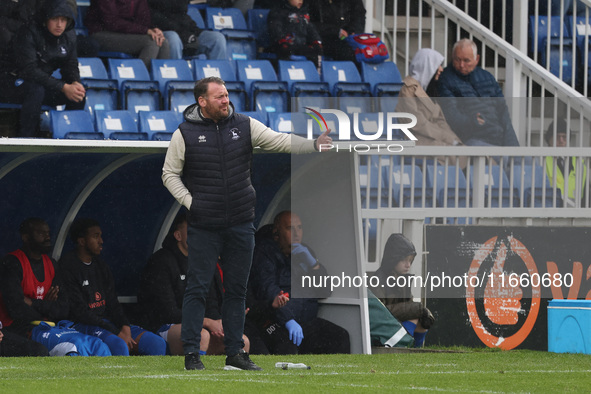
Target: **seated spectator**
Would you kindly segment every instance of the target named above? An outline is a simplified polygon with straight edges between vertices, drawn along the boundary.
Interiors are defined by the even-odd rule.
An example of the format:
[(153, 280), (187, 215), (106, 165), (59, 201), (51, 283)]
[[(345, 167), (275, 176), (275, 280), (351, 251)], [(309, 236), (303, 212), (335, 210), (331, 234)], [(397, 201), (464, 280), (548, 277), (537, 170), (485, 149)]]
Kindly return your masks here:
[[(90, 37), (98, 42), (102, 51), (112, 51), (126, 53), (138, 57), (145, 63), (146, 67), (150, 69), (151, 59), (167, 59), (172, 57), (169, 41), (165, 37), (164, 32), (152, 23), (147, 0), (139, 0), (131, 2), (123, 2), (116, 0), (91, 0), (84, 24), (88, 29)], [(176, 53), (174, 58), (180, 58), (181, 54)]]
[(451, 146), (460, 145), (461, 141), (447, 123), (440, 107), (435, 101), (430, 98), (435, 92), (435, 86), (443, 69), (442, 65), (444, 58), (440, 53), (432, 49), (425, 48), (417, 51), (410, 64), (408, 76), (404, 78), (403, 85), (399, 95), (399, 100), (396, 108), (396, 112), (407, 112), (415, 115), (418, 123), (412, 129), (412, 133), (418, 138), (417, 145), (446, 145)]
[[(547, 175), (552, 188), (555, 180), (557, 189), (559, 189), (565, 206), (572, 207), (577, 207), (576, 201), (580, 200), (582, 206), (584, 206), (585, 197), (585, 188), (587, 176), (587, 170), (585, 161), (581, 160), (577, 157), (573, 157), (569, 158), (548, 156), (545, 160), (545, 166)], [(564, 148), (568, 146), (567, 141), (567, 122), (561, 118), (556, 120), (556, 134), (554, 134), (554, 129), (555, 121), (551, 122), (545, 133), (544, 138), (548, 146)], [(580, 176), (580, 183), (577, 187), (577, 176)]]
[(310, 20), (316, 27), (320, 34), (325, 56), (334, 60), (344, 60), (355, 61), (354, 49), (343, 39), (351, 35), (364, 33), (365, 29), (365, 23), (366, 11), (362, 0), (315, 0), (310, 2)]
[(303, 0), (282, 0), (280, 6), (275, 8), (270, 11), (267, 19), (270, 39), (272, 43), (270, 50), (276, 52), (279, 59), (289, 60), (292, 55), (300, 56), (304, 56), (309, 60), (313, 61), (318, 68), (321, 64), (322, 48), (321, 38), (315, 27), (310, 21), (310, 17), (308, 13), (308, 9)]
[[(12, 41), (12, 62), (4, 62), (0, 71), (0, 101), (22, 105), (20, 116), (19, 137), (38, 137), (39, 122), (42, 105), (66, 105), (67, 110), (84, 109), (86, 91), (80, 82), (76, 49), (76, 38), (73, 28), (74, 22), (71, 10), (64, 0), (48, 0), (37, 13), (33, 23), (22, 26)], [(58, 79), (51, 76), (59, 68), (62, 78)]]
[[(9, 334), (3, 351), (13, 355), (23, 352), (31, 353), (35, 355), (47, 355), (47, 349), (52, 356), (74, 355), (88, 355), (107, 356), (111, 355), (109, 349), (100, 341), (79, 332), (71, 328), (71, 322), (63, 321), (68, 315), (68, 302), (67, 295), (62, 285), (61, 274), (52, 258), (47, 255), (51, 249), (51, 238), (48, 224), (40, 218), (27, 218), (21, 225), (19, 230), (23, 244), (21, 248), (10, 253), (2, 261), (0, 280), (0, 324), (10, 333), (22, 336), (22, 341)], [(41, 344), (45, 351), (37, 346), (33, 346), (26, 341), (28, 337)], [(18, 345), (24, 347), (18, 350), (13, 347)]]
[(131, 354), (150, 355), (166, 355), (166, 343), (163, 338), (140, 327), (129, 323), (117, 298), (114, 286), (114, 279), (108, 265), (99, 257), (103, 247), (102, 233), (99, 223), (92, 219), (78, 219), (71, 224), (70, 237), (75, 244), (75, 249), (60, 259), (60, 264), (65, 274), (64, 284), (68, 292), (70, 303), (70, 317), (75, 323), (74, 327), (79, 331), (98, 338), (107, 344), (113, 355), (127, 356)]
[(250, 285), (257, 300), (267, 303), (270, 319), (259, 327), (263, 339), (271, 354), (317, 354), (350, 353), (349, 334), (345, 329), (329, 321), (317, 317), (318, 299), (330, 296), (330, 290), (325, 288), (317, 289), (314, 295), (319, 298), (291, 298), (283, 308), (272, 309), (272, 303), (278, 295), (286, 293), (291, 294), (293, 274), (298, 282), (302, 275), (317, 276), (326, 276), (326, 270), (315, 258), (309, 248), (301, 243), (303, 233), (301, 219), (296, 215), (286, 210), (276, 215), (270, 235), (267, 227), (262, 228), (256, 243), (251, 274)]
[[(145, 327), (157, 333), (166, 340), (170, 355), (184, 355), (181, 337), (182, 306), (186, 283), (186, 279), (188, 263), (187, 226), (186, 211), (182, 212), (175, 219), (160, 249), (151, 256), (141, 275), (138, 297), (139, 306), (145, 318)], [(201, 336), (200, 354), (205, 355), (209, 345), (209, 333), (206, 329), (202, 329)]]
[[(414, 337), (415, 347), (422, 347), (424, 343), (427, 331), (431, 327), (434, 322), (434, 318), (431, 312), (419, 302), (414, 302), (410, 287), (375, 287), (370, 289), (388, 309), (392, 314), (402, 325), (406, 330), (410, 336)], [(387, 277), (396, 277), (404, 275), (409, 275), (411, 265), (416, 255), (416, 251), (413, 243), (401, 234), (392, 234), (388, 239), (385, 246), (380, 268), (373, 274), (379, 278), (379, 283), (387, 283)], [(406, 281), (410, 286), (410, 281)]]
[(502, 90), (493, 75), (478, 66), (480, 58), (477, 52), (476, 44), (468, 39), (462, 39), (454, 45), (452, 53), (452, 64), (447, 66), (439, 78), (438, 89), (439, 102), (449, 124), (465, 145), (488, 146), (520, 146), (512, 125), (508, 109), (503, 96)]
[(24, 24), (29, 24), (36, 10), (38, 0), (22, 0), (18, 1), (8, 0), (0, 0), (0, 55), (12, 55), (9, 50), (12, 39), (20, 27)]
[(0, 321), (0, 357), (28, 357), (49, 356), (47, 349), (41, 344), (11, 332), (4, 333), (2, 330), (2, 324)]
[(226, 40), (223, 34), (217, 31), (203, 30), (198, 27), (195, 22), (188, 14), (188, 2), (185, 0), (148, 0), (152, 18), (152, 23), (157, 26), (166, 31), (175, 31), (180, 38), (176, 41), (171, 40), (170, 46), (181, 45), (175, 51), (180, 53), (185, 56), (194, 56), (200, 54), (205, 54), (208, 59), (228, 59), (226, 49)]

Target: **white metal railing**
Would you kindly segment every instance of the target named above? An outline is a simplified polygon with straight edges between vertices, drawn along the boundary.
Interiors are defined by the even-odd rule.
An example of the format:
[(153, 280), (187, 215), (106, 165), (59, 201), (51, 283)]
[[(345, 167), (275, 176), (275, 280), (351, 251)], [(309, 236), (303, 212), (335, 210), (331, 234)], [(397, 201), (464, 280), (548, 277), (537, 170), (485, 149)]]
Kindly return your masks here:
[[(452, 1), (440, 0), (409, 0), (405, 2), (394, 0), (392, 9), (386, 9), (384, 1), (376, 0), (374, 4), (374, 14), (378, 23), (374, 23), (374, 30), (380, 33), (383, 40), (389, 43), (392, 56), (403, 75), (407, 74), (410, 61), (417, 50), (424, 47), (433, 48), (443, 54), (447, 61), (451, 61), (451, 47), (460, 38), (469, 37), (477, 43), (481, 57), (480, 65), (492, 73), (502, 86), (506, 97), (541, 97), (539, 101), (530, 100), (526, 107), (519, 105), (509, 105), (513, 123), (521, 146), (544, 146), (543, 133), (551, 122), (559, 117), (567, 119), (569, 131), (575, 138), (570, 139), (569, 146), (580, 147), (591, 146), (591, 134), (589, 125), (591, 118), (591, 105), (585, 97), (540, 65), (534, 60), (499, 36), (471, 16), (470, 7), (481, 2), (463, 2), (464, 10), (457, 7)], [(528, 12), (525, 1), (514, 1), (513, 5), (519, 14), (513, 16), (527, 29), (523, 19), (527, 19)], [(488, 12), (496, 16), (500, 13), (492, 7)], [(523, 35), (511, 39), (523, 42)], [(502, 0), (501, 7), (507, 7), (506, 0)], [(501, 34), (507, 34), (507, 30), (501, 30)], [(585, 0), (585, 4), (591, 3), (591, 0)]]
[[(379, 243), (383, 220), (421, 219), (430, 224), (478, 224), (493, 220), (504, 222), (509, 219), (517, 220), (521, 225), (540, 221), (546, 224), (553, 219), (564, 219), (572, 223), (577, 220), (587, 224), (591, 223), (590, 182), (591, 150), (586, 148), (529, 148), (509, 147), (501, 149), (488, 147), (416, 147), (397, 154), (371, 152), (360, 153), (358, 175), (360, 209), (364, 232), (363, 236), (366, 258), (381, 247)], [(552, 175), (556, 173), (560, 157), (567, 163), (564, 173), (565, 182), (561, 183)], [(569, 175), (574, 172), (574, 183), (568, 183)]]

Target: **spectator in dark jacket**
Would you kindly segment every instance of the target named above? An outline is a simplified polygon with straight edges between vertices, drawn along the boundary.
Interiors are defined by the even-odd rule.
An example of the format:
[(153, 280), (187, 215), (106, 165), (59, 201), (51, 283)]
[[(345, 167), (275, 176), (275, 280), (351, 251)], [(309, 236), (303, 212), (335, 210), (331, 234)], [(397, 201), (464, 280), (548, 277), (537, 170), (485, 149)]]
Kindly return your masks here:
[[(385, 287), (379, 286), (370, 289), (406, 330), (410, 336), (414, 337), (415, 347), (422, 347), (428, 329), (434, 324), (434, 318), (431, 312), (419, 302), (414, 302), (411, 291), (410, 280), (404, 280), (409, 285), (405, 287)], [(412, 242), (401, 234), (391, 234), (386, 243), (380, 268), (373, 274), (380, 279), (379, 283), (388, 283), (391, 279), (409, 275), (411, 266), (417, 253)]]
[(164, 32), (152, 22), (147, 0), (128, 1), (124, 0), (91, 0), (89, 9), (86, 16), (85, 25), (88, 29), (89, 35), (99, 43), (101, 50), (108, 51), (122, 52), (138, 57), (150, 68), (151, 59), (166, 59), (171, 57), (169, 41), (165, 37)]
[[(42, 105), (66, 105), (66, 109), (84, 109), (85, 90), (80, 81), (77, 58), (75, 33), (73, 29), (74, 23), (71, 10), (64, 0), (48, 0), (35, 16), (35, 23), (21, 26), (13, 41), (13, 63), (4, 65), (0, 73), (0, 101), (22, 105), (20, 117), (20, 137), (33, 137), (37, 135), (39, 124), (39, 117)], [(62, 78), (57, 79), (51, 76), (56, 69), (60, 69)]]
[(289, 60), (292, 55), (303, 56), (312, 61), (319, 67), (321, 62), (322, 50), (322, 45), (320, 36), (315, 27), (310, 21), (308, 9), (303, 0), (282, 0), (280, 6), (275, 8), (270, 11), (267, 19), (268, 23), (269, 33), (272, 44), (271, 50), (275, 51), (280, 59), (285, 59)]
[(35, 13), (37, 0), (0, 0), (0, 52), (3, 54), (9, 50), (11, 41), (14, 35), (23, 24), (27, 24)]
[(153, 24), (166, 31), (175, 31), (180, 38), (179, 42), (182, 53), (186, 56), (192, 56), (200, 54), (204, 54), (210, 59), (227, 59), (226, 42), (224, 35), (217, 31), (203, 30), (198, 27), (195, 22), (188, 14), (188, 4), (187, 0), (148, 0), (150, 10)]
[[(143, 326), (157, 333), (167, 341), (169, 353), (173, 355), (183, 355), (183, 350), (181, 338), (182, 305), (186, 284), (186, 278), (188, 266), (187, 223), (186, 211), (182, 211), (175, 219), (160, 249), (151, 256), (141, 276), (138, 298), (138, 302), (144, 316)], [(209, 345), (209, 332), (202, 328), (201, 336), (200, 354), (205, 355)]]
[(354, 51), (348, 43), (342, 40), (350, 35), (363, 33), (365, 29), (365, 21), (366, 11), (364, 6), (362, 0), (315, 0), (310, 3), (310, 17), (311, 21), (319, 31), (324, 50), (324, 55), (335, 60), (355, 60)]
[(298, 216), (288, 211), (283, 211), (276, 216), (271, 237), (265, 236), (257, 238), (251, 273), (250, 285), (257, 300), (267, 302), (273, 319), (260, 329), (263, 339), (271, 354), (350, 353), (349, 333), (344, 329), (331, 322), (317, 317), (318, 305), (318, 298), (324, 298), (330, 295), (330, 289), (318, 288), (312, 298), (292, 298), (284, 307), (272, 310), (271, 305), (275, 297), (282, 292), (292, 293), (292, 274), (300, 281), (301, 276), (322, 277), (326, 276), (326, 270), (316, 259), (308, 248), (301, 243), (303, 234), (301, 221)]
[(452, 64), (445, 68), (439, 79), (438, 90), (439, 101), (446, 119), (451, 127), (466, 145), (492, 146), (520, 146), (518, 142), (501, 88), (493, 75), (477, 66), (480, 59), (475, 43), (468, 39), (462, 39), (455, 44), (452, 53)]

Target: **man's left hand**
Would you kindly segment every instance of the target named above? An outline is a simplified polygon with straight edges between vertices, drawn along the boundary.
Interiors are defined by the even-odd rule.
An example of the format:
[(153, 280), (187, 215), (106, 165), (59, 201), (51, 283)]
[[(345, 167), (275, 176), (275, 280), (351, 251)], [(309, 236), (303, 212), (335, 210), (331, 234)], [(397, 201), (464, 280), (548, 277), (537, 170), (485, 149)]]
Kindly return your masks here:
[(316, 147), (319, 152), (326, 151), (330, 150), (332, 147), (332, 138), (328, 135), (331, 131), (331, 129), (328, 129), (318, 137), (316, 141)]

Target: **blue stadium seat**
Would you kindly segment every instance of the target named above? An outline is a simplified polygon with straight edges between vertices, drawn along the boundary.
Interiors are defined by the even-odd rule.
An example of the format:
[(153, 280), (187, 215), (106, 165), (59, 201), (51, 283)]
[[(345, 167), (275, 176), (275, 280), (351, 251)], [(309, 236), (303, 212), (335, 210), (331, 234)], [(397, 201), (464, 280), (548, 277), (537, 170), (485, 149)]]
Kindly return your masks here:
[(377, 97), (386, 96), (397, 96), (403, 84), (401, 75), (395, 63), (390, 61), (386, 61), (384, 62), (375, 64), (363, 62), (361, 64), (361, 73), (364, 82), (370, 83), (373, 95)]
[(168, 82), (173, 80), (178, 81), (194, 81), (193, 73), (187, 61), (182, 59), (151, 59), (151, 79), (159, 83), (162, 96), (166, 100), (167, 98)]
[(270, 43), (270, 39), (268, 31), (267, 19), (270, 9), (249, 9), (247, 12), (247, 25), (249, 29), (254, 32), (256, 40), (257, 47), (264, 50), (264, 49), (269, 47)]
[(107, 71), (101, 59), (97, 58), (78, 58), (81, 81), (86, 90), (86, 101), (85, 108), (93, 117), (96, 110), (113, 110), (118, 109), (118, 86), (116, 81), (109, 78)]
[(274, 70), (270, 62), (266, 60), (238, 60), (236, 63), (239, 80), (244, 82), (245, 88), (249, 98), (249, 108), (252, 110), (270, 112), (287, 112), (289, 107), (289, 97), (287, 89), (287, 83), (282, 81), (278, 81)]
[(99, 111), (97, 114), (97, 130), (105, 135), (106, 138), (120, 140), (147, 140), (148, 136), (147, 133), (140, 133), (136, 124), (135, 116), (130, 111), (124, 110), (117, 110), (115, 111)]
[(523, 202), (523, 206), (528, 207), (554, 207), (554, 193), (556, 196), (556, 206), (559, 207), (563, 205), (561, 194), (557, 187), (555, 194), (552, 186), (549, 181), (544, 166), (538, 165), (515, 165), (513, 168), (513, 184), (517, 191), (518, 196)]
[[(385, 140), (387, 137), (386, 128), (387, 130), (387, 120), (384, 112), (373, 113), (354, 113), (350, 114), (351, 126), (351, 139), (356, 140), (370, 141), (369, 138), (375, 137), (377, 134), (379, 140)], [(392, 133), (392, 140), (400, 140), (404, 139), (404, 133), (396, 128)], [(367, 138), (361, 138), (357, 135), (356, 130), (363, 136)]]
[(132, 80), (147, 81), (151, 81), (150, 75), (144, 63), (139, 59), (109, 59), (108, 61), (109, 73), (112, 79), (118, 80), (120, 89), (122, 82)]
[(338, 97), (338, 108), (348, 113), (359, 112), (372, 112), (371, 93), (371, 88), (369, 83), (363, 82), (355, 64), (350, 61), (324, 61), (322, 64), (322, 77), (323, 81), (328, 82), (333, 96)]
[(164, 103), (164, 110), (171, 110), (180, 114), (190, 105), (195, 103), (194, 93), (193, 92), (195, 83), (190, 81), (176, 81), (169, 81), (168, 86), (167, 99)]
[(196, 81), (206, 77), (218, 77), (224, 80), (225, 82), (238, 80), (235, 69), (234, 62), (229, 60), (214, 60), (194, 59), (192, 62), (192, 66), (195, 78)]
[(163, 140), (167, 141), (171, 139), (173, 133), (178, 128), (179, 122), (177, 114), (173, 111), (143, 111), (139, 113), (139, 131), (142, 132), (147, 133), (149, 140)]
[(252, 118), (257, 120), (266, 125), (269, 126), (269, 123), (267, 113), (263, 112), (255, 111), (242, 111), (241, 113)]
[(269, 120), (269, 127), (274, 130), (278, 132), (287, 133), (293, 133), (294, 129), (292, 122), (292, 112), (286, 112), (285, 113), (279, 112), (273, 112), (268, 114)]
[[(485, 168), (484, 178), (485, 180), (484, 184), (485, 202), (485, 207), (519, 207), (519, 193), (514, 184), (513, 189), (511, 189), (508, 176), (500, 167), (499, 165), (487, 165)], [(473, 189), (474, 186), (474, 173), (470, 171), (470, 184)], [(488, 186), (490, 182), (490, 193)], [(513, 195), (513, 199), (511, 199), (511, 194)]]
[[(570, 84), (573, 76), (573, 66), (572, 62), (573, 52), (572, 25), (571, 18), (565, 18), (562, 31), (562, 49), (561, 46), (561, 20), (560, 16), (554, 16), (550, 17), (541, 15), (538, 18), (538, 35), (537, 39), (540, 64), (545, 67), (549, 64), (549, 69), (551, 73), (559, 77), (562, 70), (562, 80), (566, 83)], [(532, 51), (535, 29), (535, 16), (530, 16), (529, 33)], [(550, 52), (548, 53), (547, 48), (548, 42), (550, 47)]]
[[(287, 82), (289, 91), (292, 97), (296, 99), (297, 107), (308, 106), (313, 106), (314, 100), (319, 101), (318, 98), (326, 98), (330, 97), (330, 90), (327, 82), (321, 82), (316, 66), (310, 61), (293, 61), (279, 60), (278, 64), (280, 80)], [(323, 102), (328, 102), (328, 100), (323, 100)], [(308, 98), (314, 98), (309, 101)]]
[(52, 133), (54, 139), (85, 139), (100, 140), (104, 139), (104, 134), (95, 131), (94, 122), (90, 113), (82, 110), (62, 111), (51, 110), (50, 113), (50, 130)]
[(206, 23), (208, 27), (213, 30), (219, 30), (226, 38), (228, 55), (230, 60), (251, 60), (256, 59), (257, 48), (256, 47), (256, 37), (254, 32), (249, 30), (243, 15), (239, 9), (235, 8), (228, 8), (208, 7), (205, 9), (206, 15)]
[(433, 196), (428, 187), (422, 187), (427, 184), (423, 180), (423, 174), (419, 166), (415, 165), (394, 165), (382, 167), (383, 175), (387, 185), (392, 188), (392, 198), (399, 206), (416, 208), (419, 207), (433, 207)]
[(203, 30), (207, 28), (200, 11), (200, 7), (197, 6), (193, 4), (189, 4), (188, 7), (188, 14), (193, 20), (199, 28)]
[(85, 27), (84, 19), (89, 8), (89, 5), (77, 5), (77, 15), (75, 21), (75, 27), (80, 28)]

